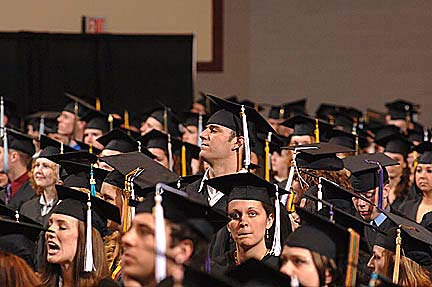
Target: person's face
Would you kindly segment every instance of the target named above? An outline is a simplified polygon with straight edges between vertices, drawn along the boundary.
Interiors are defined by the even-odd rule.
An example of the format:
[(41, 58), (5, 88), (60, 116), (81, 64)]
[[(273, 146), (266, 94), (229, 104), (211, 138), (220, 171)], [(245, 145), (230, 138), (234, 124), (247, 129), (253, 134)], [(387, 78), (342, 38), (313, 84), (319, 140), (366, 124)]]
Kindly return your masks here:
[(310, 144), (314, 143), (314, 140), (312, 136), (306, 135), (294, 135), (291, 137), (290, 144), (291, 145), (293, 146), (298, 145)]
[(57, 117), (58, 125), (58, 133), (59, 133), (63, 135), (71, 135), (73, 132), (75, 121), (75, 116), (73, 113), (66, 111), (62, 111), (58, 118)]
[(163, 131), (163, 125), (153, 117), (148, 117), (145, 122), (141, 123), (140, 130), (142, 136), (153, 129), (160, 131)]
[(32, 137), (34, 138), (38, 138), (39, 136), (39, 130), (33, 128), (33, 125), (27, 125), (27, 134)]
[[(100, 157), (108, 156), (117, 155), (121, 154), (121, 152), (114, 150), (107, 149), (103, 149), (101, 153), (100, 152)], [(98, 167), (102, 169), (104, 169), (110, 171), (115, 170), (111, 166), (106, 163), (102, 161), (98, 161)]]
[(292, 247), (284, 246), (281, 256), (282, 263), (280, 268), (280, 272), (288, 275), (292, 278), (294, 277), (298, 279), (299, 283), (303, 286), (320, 286), (320, 283), (318, 271), (314, 263), (311, 252), (307, 249), (298, 247)]
[(193, 103), (192, 109), (190, 111), (194, 113), (201, 114), (205, 115), (206, 113), (206, 111), (205, 106), (199, 103), (195, 102), (196, 103)]
[[(120, 211), (121, 214), (122, 212), (123, 202), (122, 193), (121, 189), (117, 188), (117, 187), (106, 182), (103, 182), (101, 188), (101, 195), (103, 199), (109, 203), (114, 205), (118, 207)], [(107, 225), (111, 230), (115, 230), (119, 229), (119, 228), (118, 224), (110, 220), (109, 219)]]
[(71, 264), (73, 261), (76, 253), (78, 241), (78, 219), (66, 215), (53, 213), (50, 217), (48, 230), (45, 235), (46, 244), (47, 252), (47, 262), (54, 264)]
[(272, 170), (276, 172), (282, 171), (283, 169), (287, 169), (287, 168), (289, 164), (289, 154), (288, 150), (282, 150), (280, 154), (275, 151), (271, 156), (271, 158)]
[(56, 182), (57, 173), (56, 172), (56, 164), (53, 162), (45, 158), (37, 158), (34, 163), (33, 168), (33, 178), (36, 184), (37, 185), (43, 188), (50, 187), (48, 186), (53, 186)]
[(261, 202), (254, 200), (233, 200), (228, 203), (228, 214), (231, 219), (227, 226), (228, 229), (237, 245), (245, 249), (256, 246), (265, 240), (266, 230), (272, 226), (273, 221), (273, 217), (272, 215), (268, 217), (264, 208)]
[[(122, 259), (123, 267), (123, 271), (126, 276), (138, 281), (142, 284), (148, 282), (152, 282), (154, 279), (154, 274), (155, 268), (154, 264), (155, 260), (155, 254), (154, 250), (155, 244), (154, 231), (155, 233), (154, 219), (153, 215), (149, 213), (139, 213), (134, 218), (132, 225), (122, 238), (122, 243), (124, 251)], [(165, 224), (165, 228), (167, 243), (167, 248), (166, 252), (171, 255), (170, 231), (169, 224)]]
[(157, 157), (154, 160), (163, 166), (167, 168), (169, 168), (169, 163), (167, 155), (163, 149), (157, 148), (148, 148), (149, 151)]
[(83, 140), (85, 144), (91, 145), (96, 148), (101, 150), (104, 148), (102, 144), (100, 144), (97, 140), (99, 137), (103, 135), (103, 131), (98, 129), (89, 128), (84, 130), (84, 140)]
[(269, 123), (275, 131), (279, 131), (278, 130), (280, 126), (281, 121), (282, 120), (278, 119), (269, 118), (268, 121)]
[(415, 181), (417, 186), (423, 193), (427, 193), (432, 191), (432, 164), (418, 164), (416, 168), (415, 175)]
[(382, 247), (375, 245), (373, 247), (373, 253), (367, 265), (369, 269), (374, 272), (380, 274), (386, 275), (386, 270), (384, 270), (384, 266), (385, 262), (383, 252), (385, 249)]
[(397, 178), (401, 177), (403, 173), (404, 168), (406, 167), (406, 163), (402, 154), (396, 153), (385, 152), (385, 154), (394, 160), (399, 162), (399, 165), (387, 166), (386, 169), (389, 175), (390, 179)]
[[(378, 210), (371, 204), (359, 198), (353, 197), (352, 200), (355, 207), (361, 217), (366, 221), (371, 221), (375, 219), (379, 214)], [(379, 196), (378, 187), (365, 193), (362, 193), (363, 196), (371, 202), (377, 205)], [(387, 204), (387, 201), (389, 185), (385, 184), (383, 191), (383, 208), (386, 208)]]
[(215, 161), (226, 159), (228, 155), (239, 149), (241, 145), (237, 142), (239, 137), (232, 137), (232, 130), (220, 125), (214, 124), (209, 124), (203, 131), (200, 136), (202, 141), (200, 155), (202, 158), (210, 164)]
[(198, 127), (194, 126), (187, 126), (187, 129), (184, 129), (184, 133), (182, 135), (182, 141), (196, 145), (198, 144)]

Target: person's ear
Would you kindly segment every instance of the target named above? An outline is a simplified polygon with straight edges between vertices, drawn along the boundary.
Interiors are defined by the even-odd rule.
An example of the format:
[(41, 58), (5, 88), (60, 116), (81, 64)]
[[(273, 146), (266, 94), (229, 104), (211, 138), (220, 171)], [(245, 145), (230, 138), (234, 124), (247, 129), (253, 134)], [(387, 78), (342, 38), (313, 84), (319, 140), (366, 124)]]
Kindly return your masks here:
[(244, 144), (244, 137), (242, 136), (237, 136), (232, 140), (236, 141), (234, 143), (233, 150), (239, 150)]
[(192, 256), (194, 249), (194, 245), (191, 239), (184, 239), (179, 242), (174, 248), (174, 253), (175, 251), (174, 257), (177, 263), (183, 264), (184, 263), (190, 260), (191, 255)]
[(268, 217), (267, 220), (266, 225), (266, 229), (270, 229), (272, 227), (274, 220), (274, 216), (272, 212)]

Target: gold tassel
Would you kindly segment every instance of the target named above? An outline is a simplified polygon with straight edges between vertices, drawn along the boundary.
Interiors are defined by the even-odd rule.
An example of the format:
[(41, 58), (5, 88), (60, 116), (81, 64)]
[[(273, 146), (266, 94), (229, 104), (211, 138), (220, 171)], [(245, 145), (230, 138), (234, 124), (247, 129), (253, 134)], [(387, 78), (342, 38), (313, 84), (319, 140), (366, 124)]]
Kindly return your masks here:
[(319, 125), (319, 121), (317, 117), (315, 120), (315, 132), (314, 130), (315, 138), (315, 143), (320, 143), (320, 138)]
[(360, 235), (353, 230), (354, 229), (348, 228), (349, 236), (349, 244), (348, 263), (346, 276), (345, 285), (347, 287), (354, 287), (356, 284), (356, 280), (358, 261), (359, 248), (360, 242)]
[(269, 181), (270, 183), (270, 170), (269, 155), (270, 151), (269, 142), (267, 138), (265, 141), (265, 180)]
[(125, 110), (124, 113), (124, 125), (125, 129), (129, 129), (130, 128), (129, 121), (129, 114), (127, 110)]
[(112, 131), (113, 129), (113, 124), (114, 118), (112, 114), (109, 114), (108, 117), (109, 127), (109, 131)]
[(181, 170), (182, 177), (185, 177), (187, 174), (187, 170), (186, 166), (187, 162), (186, 153), (186, 146), (184, 145), (182, 145), (181, 154), (181, 160), (182, 172)]
[(399, 278), (400, 256), (401, 258), (401, 245), (402, 241), (401, 234), (401, 226), (399, 226), (397, 230), (396, 243), (395, 258), (393, 276), (393, 282), (394, 284), (398, 284)]
[(286, 208), (288, 212), (288, 213), (292, 213), (295, 212), (295, 208), (294, 201), (295, 194), (292, 188), (291, 187), (291, 192), (288, 196), (288, 198)]
[(96, 98), (96, 100), (95, 107), (96, 111), (101, 111), (101, 105), (100, 98)]

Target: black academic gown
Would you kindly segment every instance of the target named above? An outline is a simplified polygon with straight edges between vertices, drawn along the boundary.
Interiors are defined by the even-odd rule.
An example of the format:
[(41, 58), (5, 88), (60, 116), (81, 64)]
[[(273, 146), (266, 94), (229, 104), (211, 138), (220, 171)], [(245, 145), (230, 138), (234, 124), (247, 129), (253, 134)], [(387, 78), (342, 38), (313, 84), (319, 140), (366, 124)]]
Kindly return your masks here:
[[(211, 272), (217, 275), (220, 274), (220, 275), (224, 274), (229, 270), (235, 267), (234, 252), (232, 251), (228, 251), (222, 256), (215, 258), (211, 260)], [(280, 262), (279, 257), (268, 254), (264, 256), (264, 258), (260, 261), (263, 263), (276, 270), (280, 270)]]
[(397, 212), (406, 217), (412, 220), (416, 221), (416, 218), (418, 210), (422, 200), (422, 199), (421, 195), (417, 197), (406, 201), (401, 204), (400, 205), (396, 210)]
[[(200, 179), (188, 185), (184, 188), (182, 190), (188, 192), (186, 193), (190, 193), (201, 196), (204, 200), (208, 202), (207, 193), (207, 186), (205, 182), (202, 189), (200, 193), (199, 190), (201, 184), (202, 178), (200, 178)], [(225, 213), (227, 212), (227, 196), (223, 195), (216, 204), (212, 206), (212, 207), (221, 211)]]
[[(40, 196), (38, 196), (28, 201), (23, 203), (20, 208), (20, 212), (21, 214), (30, 218), (34, 220), (44, 226), (47, 226), (48, 220), (51, 214), (52, 208), (49, 213), (44, 216), (41, 215), (41, 211)], [(53, 206), (57, 205), (58, 200), (53, 201)]]
[[(374, 230), (371, 228), (365, 227), (365, 231), (364, 236), (369, 248), (370, 253), (372, 254), (373, 245), (374, 245), (378, 232)], [(384, 232), (386, 232), (394, 225), (387, 217), (381, 224), (379, 227), (380, 230)]]
[[(7, 205), (10, 208), (15, 210), (19, 210), (22, 204), (27, 201), (31, 200), (31, 199), (36, 197), (36, 195), (33, 189), (30, 184), (29, 180), (27, 180), (14, 195), (9, 201)], [(3, 189), (0, 193), (0, 199), (5, 202), (6, 200), (6, 191), (3, 187)]]

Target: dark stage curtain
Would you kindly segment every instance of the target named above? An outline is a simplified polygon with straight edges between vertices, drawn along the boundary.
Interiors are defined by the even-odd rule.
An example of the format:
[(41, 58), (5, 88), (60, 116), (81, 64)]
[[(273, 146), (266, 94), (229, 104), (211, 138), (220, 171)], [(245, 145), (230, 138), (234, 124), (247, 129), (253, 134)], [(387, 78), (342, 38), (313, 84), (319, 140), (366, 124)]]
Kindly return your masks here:
[(120, 113), (126, 108), (133, 112), (140, 113), (157, 106), (157, 100), (178, 110), (186, 109), (191, 105), (193, 98), (193, 35), (148, 35), (70, 34), (26, 33), (0, 33), (0, 93), (17, 104), (18, 113), (22, 115), (41, 110), (61, 110), (65, 103), (64, 91), (85, 99), (93, 104), (98, 96), (101, 100), (103, 110)]

